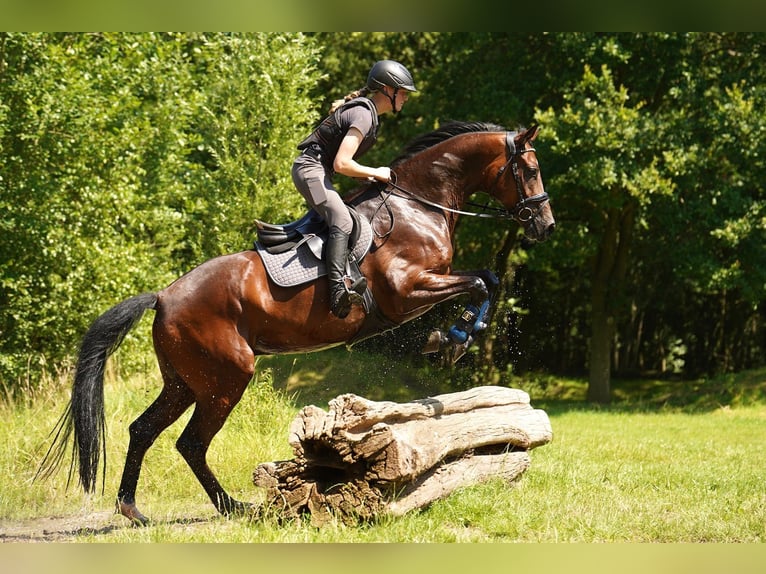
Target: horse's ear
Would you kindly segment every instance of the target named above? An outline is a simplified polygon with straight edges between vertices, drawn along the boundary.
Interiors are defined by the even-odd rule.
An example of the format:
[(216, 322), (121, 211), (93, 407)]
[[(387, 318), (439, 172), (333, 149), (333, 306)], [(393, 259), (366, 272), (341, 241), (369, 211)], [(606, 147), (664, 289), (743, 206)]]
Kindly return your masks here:
[(535, 140), (538, 135), (540, 130), (540, 125), (534, 124), (526, 130), (524, 137), (524, 141), (531, 142)]

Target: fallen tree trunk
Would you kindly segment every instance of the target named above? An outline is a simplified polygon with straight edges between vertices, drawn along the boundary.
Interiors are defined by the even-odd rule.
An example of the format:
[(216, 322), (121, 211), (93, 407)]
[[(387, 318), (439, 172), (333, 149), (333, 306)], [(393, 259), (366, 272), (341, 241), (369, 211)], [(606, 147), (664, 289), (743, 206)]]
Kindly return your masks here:
[(382, 513), (400, 515), (444, 497), (458, 488), (497, 477), (513, 481), (530, 466), (529, 450), (552, 441), (552, 431), (546, 412), (531, 407), (527, 393), (516, 389), (487, 386), (406, 403), (374, 402), (352, 394), (341, 395), (330, 401), (328, 412), (312, 405), (305, 407), (291, 424), (288, 437), (295, 456), (292, 460), (260, 464), (254, 471), (254, 484), (267, 490), (267, 506), (288, 517), (310, 512), (313, 524), (321, 524), (332, 515), (354, 520), (371, 518)]

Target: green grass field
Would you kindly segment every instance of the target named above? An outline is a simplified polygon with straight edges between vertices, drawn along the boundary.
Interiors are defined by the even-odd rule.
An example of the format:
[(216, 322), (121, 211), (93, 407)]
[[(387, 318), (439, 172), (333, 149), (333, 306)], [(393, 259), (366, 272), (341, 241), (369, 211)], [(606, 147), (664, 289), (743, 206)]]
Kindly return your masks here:
[[(66, 471), (45, 482), (31, 481), (49, 442), (48, 435), (65, 405), (70, 383), (65, 380), (50, 381), (32, 401), (6, 398), (0, 403), (3, 487), (0, 491), (0, 541), (150, 542), (716, 542), (727, 543), (766, 541), (766, 440), (766, 369), (709, 380), (688, 382), (652, 381), (615, 381), (613, 405), (597, 407), (584, 403), (585, 385), (582, 381), (545, 378), (512, 381), (511, 385), (531, 393), (533, 407), (547, 410), (555, 434), (552, 442), (531, 451), (531, 466), (513, 485), (497, 480), (463, 489), (421, 511), (353, 526), (336, 522), (317, 530), (307, 521), (219, 517), (173, 445), (189, 414), (163, 434), (147, 455), (139, 484), (138, 505), (154, 521), (150, 527), (136, 528), (111, 512), (126, 449), (128, 425), (152, 400), (160, 388), (155, 375), (106, 382), (108, 468), (104, 492), (85, 497), (74, 484), (67, 489)], [(356, 352), (333, 351), (311, 355), (261, 360), (262, 371), (212, 445), (208, 461), (230, 493), (241, 500), (258, 501), (259, 495), (251, 481), (252, 470), (261, 462), (291, 458), (286, 429), (300, 407), (311, 403), (326, 409), (328, 399), (348, 391), (376, 400), (404, 401), (448, 391), (447, 383), (428, 370), (413, 371), (404, 363)]]

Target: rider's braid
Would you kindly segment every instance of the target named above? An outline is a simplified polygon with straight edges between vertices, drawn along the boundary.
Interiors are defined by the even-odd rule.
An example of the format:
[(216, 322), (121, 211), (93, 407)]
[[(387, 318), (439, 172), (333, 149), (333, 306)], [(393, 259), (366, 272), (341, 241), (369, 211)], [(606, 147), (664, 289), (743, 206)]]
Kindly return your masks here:
[(329, 113), (333, 113), (342, 105), (346, 102), (358, 97), (364, 96), (370, 93), (372, 91), (366, 86), (362, 88), (351, 92), (345, 96), (341, 99), (335, 100), (332, 104), (330, 108)]

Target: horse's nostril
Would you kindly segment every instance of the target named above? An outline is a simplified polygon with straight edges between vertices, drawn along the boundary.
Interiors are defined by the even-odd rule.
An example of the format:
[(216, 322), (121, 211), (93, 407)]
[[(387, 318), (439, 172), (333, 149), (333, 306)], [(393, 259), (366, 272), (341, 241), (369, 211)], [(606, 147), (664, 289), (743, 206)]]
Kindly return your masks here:
[(556, 227), (555, 223), (553, 223), (549, 225), (546, 230), (546, 237), (550, 237), (553, 233), (555, 231), (555, 227)]

